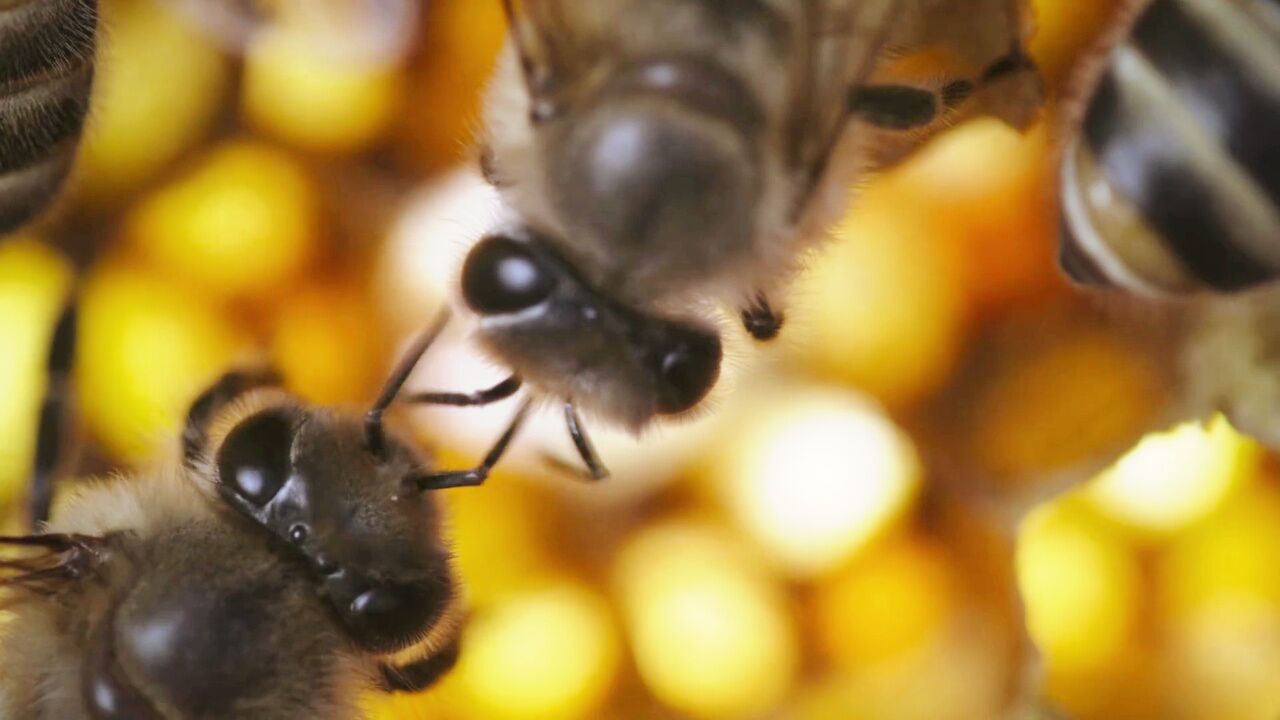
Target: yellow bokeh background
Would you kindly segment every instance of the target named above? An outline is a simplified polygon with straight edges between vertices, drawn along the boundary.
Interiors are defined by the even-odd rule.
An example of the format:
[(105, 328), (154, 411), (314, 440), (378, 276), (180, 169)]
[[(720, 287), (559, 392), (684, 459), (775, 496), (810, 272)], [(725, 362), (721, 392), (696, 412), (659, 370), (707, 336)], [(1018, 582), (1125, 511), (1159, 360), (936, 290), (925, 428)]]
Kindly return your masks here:
[[(706, 417), (636, 438), (604, 436), (601, 447), (623, 472), (590, 488), (544, 470), (535, 452), (513, 455), (482, 489), (449, 492), (450, 532), (470, 609), (459, 666), (441, 685), (422, 694), (365, 698), (369, 718), (469, 720), (846, 720), (986, 720), (999, 717), (1039, 678), (1052, 705), (1080, 720), (1276, 720), (1280, 715), (1280, 472), (1272, 454), (1218, 418), (1168, 418), (1178, 392), (1167, 348), (1143, 331), (1150, 322), (1112, 313), (1074, 294), (1056, 274), (1052, 168), (1057, 127), (1044, 121), (1023, 135), (988, 119), (950, 129), (907, 163), (866, 185), (797, 283), (777, 346), (754, 347), (726, 320), (730, 367)], [(92, 121), (70, 195), (50, 222), (0, 243), (0, 397), (0, 504), (7, 529), (22, 528), (45, 354), (56, 316), (74, 286), (82, 308), (74, 386), (77, 447), (86, 473), (144, 469), (171, 452), (187, 404), (212, 378), (237, 363), (271, 361), (303, 398), (358, 410), (372, 398), (409, 334), (439, 306), (456, 259), (492, 212), (482, 185), (468, 174), (484, 84), (506, 35), (499, 0), (435, 0), (425, 4), (407, 54), (356, 63), (308, 35), (309, 25), (267, 20), (235, 48), (159, 0), (103, 0), (103, 45)], [(1039, 29), (1030, 50), (1059, 90), (1115, 9), (1109, 0), (1035, 0)], [(508, 410), (398, 417), (448, 468), (472, 463)], [(450, 338), (420, 384), (438, 387), (491, 370)], [(538, 420), (526, 445), (564, 443), (562, 426)]]

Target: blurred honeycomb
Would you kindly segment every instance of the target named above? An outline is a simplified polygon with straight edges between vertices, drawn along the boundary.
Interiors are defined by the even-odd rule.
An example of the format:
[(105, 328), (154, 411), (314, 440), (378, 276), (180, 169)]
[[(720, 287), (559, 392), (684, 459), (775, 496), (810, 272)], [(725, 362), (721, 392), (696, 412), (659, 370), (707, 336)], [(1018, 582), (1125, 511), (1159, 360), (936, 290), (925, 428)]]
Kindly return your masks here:
[[(995, 717), (1020, 680), (1024, 653), (1019, 588), (1031, 636), (1043, 651), (1050, 697), (1080, 719), (1273, 720), (1280, 716), (1280, 481), (1273, 458), (1222, 421), (1164, 426), (1171, 387), (1162, 347), (1134, 322), (1072, 296), (1054, 272), (1050, 127), (1020, 135), (991, 122), (960, 126), (865, 191), (799, 288), (780, 347), (750, 350), (744, 342), (708, 417), (637, 440), (602, 430), (598, 441), (618, 477), (588, 490), (543, 472), (531, 451), (566, 446), (556, 423), (543, 419), (484, 489), (449, 493), (457, 549), (473, 612), (460, 665), (439, 687), (419, 696), (368, 697), (370, 719), (514, 720), (603, 718), (977, 720)], [(104, 0), (105, 36), (95, 114), (72, 199), (58, 223), (0, 246), (0, 325), (9, 341), (0, 363), (0, 501), (18, 525), (42, 379), (41, 359), (74, 263), (85, 265), (78, 398), (90, 470), (144, 466), (167, 452), (186, 402), (232, 361), (270, 356), (300, 393), (319, 402), (353, 405), (369, 400), (399, 346), (443, 301), (455, 261), (492, 215), (492, 195), (466, 165), (482, 87), (505, 35), (497, 0), (433, 0), (412, 17), (416, 40), (395, 53), (341, 53), (343, 41), (387, 32), (358, 2), (266, 3), (277, 11), (246, 18), (236, 43), (205, 25), (200, 1)], [(1040, 29), (1031, 49), (1057, 87), (1113, 9), (1110, 0), (1035, 0)], [(463, 463), (481, 451), (509, 409), (424, 411), (412, 419), (444, 463)], [(450, 340), (422, 371), (423, 384), (470, 389), (497, 376), (462, 340)], [(1096, 479), (1041, 505), (1057, 489), (1096, 474)], [(1035, 510), (1019, 525), (1004, 503)], [(342, 22), (317, 22), (329, 4)]]

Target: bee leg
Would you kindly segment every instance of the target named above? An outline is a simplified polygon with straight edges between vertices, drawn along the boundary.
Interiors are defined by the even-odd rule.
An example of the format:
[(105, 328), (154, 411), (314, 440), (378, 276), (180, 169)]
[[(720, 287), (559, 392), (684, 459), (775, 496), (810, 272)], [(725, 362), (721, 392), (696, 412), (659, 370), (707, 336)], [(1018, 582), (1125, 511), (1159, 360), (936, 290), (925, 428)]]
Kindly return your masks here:
[(1015, 43), (1011, 50), (1005, 55), (999, 58), (985, 69), (980, 80), (981, 84), (986, 85), (996, 82), (1004, 78), (1024, 73), (1038, 73), (1038, 67), (1035, 62), (1020, 45)]
[(380, 669), (380, 685), (383, 692), (419, 692), (425, 690), (433, 685), (456, 665), (460, 654), (460, 638), (455, 637), (440, 649), (428, 656), (412, 662), (401, 665), (382, 665)]
[(410, 478), (406, 481), (420, 491), (435, 490), (468, 486), (477, 486), (483, 484), (494, 467), (505, 453), (508, 447), (523, 424), (532, 405), (532, 399), (526, 398), (502, 435), (486, 455), (481, 464), (471, 470), (424, 474)]
[(281, 377), (272, 367), (228, 372), (198, 396), (189, 408), (182, 436), (183, 456), (185, 464), (190, 465), (198, 460), (208, 441), (208, 424), (221, 408), (252, 390), (281, 385)]
[(783, 314), (773, 309), (765, 295), (760, 292), (751, 305), (741, 311), (741, 318), (746, 331), (757, 341), (768, 341), (777, 337), (784, 323), (785, 318)]
[(77, 304), (73, 295), (56, 324), (46, 364), (48, 379), (38, 421), (37, 439), (31, 485), (31, 518), (33, 526), (39, 526), (48, 521), (51, 510), (55, 477), (64, 458), (65, 444), (69, 428), (68, 407), (71, 401), (70, 384), (75, 351), (77, 316)]
[(848, 98), (849, 109), (857, 118), (874, 126), (890, 130), (908, 130), (929, 126), (939, 115), (938, 99), (931, 90), (905, 85), (863, 85), (853, 89)]
[(364, 420), (365, 443), (368, 449), (376, 455), (383, 456), (386, 451), (385, 434), (383, 426), (383, 415), (394, 401), (405, 383), (422, 357), (440, 336), (449, 322), (450, 313), (447, 307), (440, 311), (430, 327), (417, 338), (397, 364), (374, 404), (366, 414)]
[(564, 410), (566, 425), (579, 455), (587, 469), (586, 473), (553, 455), (545, 454), (543, 458), (548, 465), (562, 472), (592, 482), (597, 482), (608, 478), (610, 473), (599, 457), (573, 404), (565, 403)]
[(1016, 129), (1024, 129), (1035, 119), (1044, 100), (1045, 86), (1038, 67), (1019, 42), (1015, 41), (1007, 53), (988, 65), (977, 82), (973, 92), (982, 96), (979, 101), (985, 113), (998, 118)]
[(518, 375), (513, 375), (494, 386), (486, 389), (467, 393), (420, 392), (408, 396), (402, 401), (414, 404), (425, 404), (444, 405), (460, 407), (481, 406), (491, 404), (509, 398), (522, 387), (522, 380)]
[(46, 591), (46, 584), (80, 579), (92, 574), (104, 559), (108, 549), (108, 541), (105, 537), (74, 534), (43, 534), (39, 535), (0, 537), (0, 547), (11, 549), (19, 555), (15, 557), (7, 550), (0, 564), (0, 587), (7, 586), (19, 587), (36, 592)]

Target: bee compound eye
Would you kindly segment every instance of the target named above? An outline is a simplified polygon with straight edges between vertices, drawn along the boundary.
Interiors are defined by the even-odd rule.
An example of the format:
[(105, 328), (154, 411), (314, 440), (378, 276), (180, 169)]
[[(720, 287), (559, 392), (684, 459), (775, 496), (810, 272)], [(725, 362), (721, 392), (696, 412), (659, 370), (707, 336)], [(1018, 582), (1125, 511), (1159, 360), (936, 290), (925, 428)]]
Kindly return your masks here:
[(658, 355), (658, 390), (657, 409), (660, 414), (676, 414), (686, 411), (698, 404), (710, 391), (718, 379), (722, 355), (720, 340), (714, 334), (692, 331)]
[(487, 315), (513, 313), (538, 305), (547, 299), (555, 287), (555, 279), (525, 244), (503, 236), (493, 236), (481, 240), (469, 253), (462, 272), (462, 291), (467, 304), (476, 312)]
[(391, 652), (407, 646), (428, 629), (440, 612), (443, 598), (426, 584), (389, 584), (366, 590), (355, 597), (349, 608), (349, 623), (357, 641), (368, 649), (378, 652)]
[(218, 450), (217, 463), (220, 482), (233, 489), (236, 494), (256, 506), (261, 507), (276, 496), (290, 472), (290, 453), (293, 436), (293, 423), (289, 417), (279, 412), (267, 411), (250, 417), (234, 428)]

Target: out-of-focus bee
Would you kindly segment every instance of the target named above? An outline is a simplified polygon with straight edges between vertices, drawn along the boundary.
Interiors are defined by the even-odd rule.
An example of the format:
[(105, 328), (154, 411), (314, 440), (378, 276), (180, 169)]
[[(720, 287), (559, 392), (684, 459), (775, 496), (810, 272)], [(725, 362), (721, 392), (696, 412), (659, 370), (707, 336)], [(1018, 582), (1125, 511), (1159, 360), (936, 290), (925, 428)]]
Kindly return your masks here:
[(405, 440), (385, 433), (380, 418), (419, 355), (411, 353), (393, 376), (378, 404), (364, 421), (330, 409), (307, 406), (279, 389), (271, 372), (232, 372), (193, 402), (181, 440), (181, 462), (170, 470), (114, 479), (76, 491), (40, 535), (0, 538), (0, 606), (10, 614), (0, 627), (0, 715), (11, 720), (149, 720), (163, 718), (357, 718), (357, 698), (366, 690), (400, 691), (425, 688), (450, 669), (458, 656), (459, 597), (437, 503), (420, 485), (429, 462)]
[(1258, 287), (1280, 277), (1280, 63), (1280, 4), (1267, 0), (1156, 0), (1129, 4), (1107, 47), (1080, 81), (1081, 102), (1074, 111), (1078, 132), (1063, 156), (1061, 194), (1065, 229), (1060, 258), (1064, 269), (1076, 282), (1148, 295), (1176, 296), (1203, 291), (1227, 293)]
[(1139, 310), (1173, 315), (1181, 329), (1177, 355), (1181, 388), (1177, 416), (1204, 417), (1215, 411), (1225, 412), (1238, 429), (1277, 448), (1280, 443), (1280, 333), (1280, 179), (1280, 4), (1266, 0), (1138, 0), (1119, 7), (1118, 20), (1092, 61), (1083, 64), (1067, 117), (1060, 192), (1064, 228), (1060, 249), (1061, 266), (1075, 282), (1139, 300), (1144, 297), (1185, 300)]
[(0, 233), (10, 232), (40, 214), (56, 197), (70, 171), (88, 111), (93, 76), (98, 0), (0, 0)]
[[(481, 152), (481, 168), (511, 209), (512, 220), (471, 249), (461, 273), (461, 298), (479, 317), (479, 340), (486, 350), (514, 373), (495, 388), (471, 394), (423, 393), (417, 401), (459, 405), (479, 405), (510, 396), (527, 380), (537, 393), (563, 400), (567, 425), (593, 478), (606, 475), (583, 431), (576, 408), (637, 433), (659, 416), (681, 415), (699, 405), (718, 379), (722, 355), (720, 333), (705, 311), (713, 303), (735, 308), (754, 337), (770, 340), (781, 328), (780, 297), (807, 250), (818, 242), (845, 206), (852, 184), (867, 172), (895, 163), (935, 131), (965, 116), (988, 112), (1019, 126), (1030, 121), (1041, 100), (1039, 76), (1023, 48), (1030, 20), (1021, 0), (505, 0), (512, 42), (491, 86)], [(501, 442), (478, 469), (440, 475), (440, 486), (481, 483), (526, 414), (522, 407)]]

